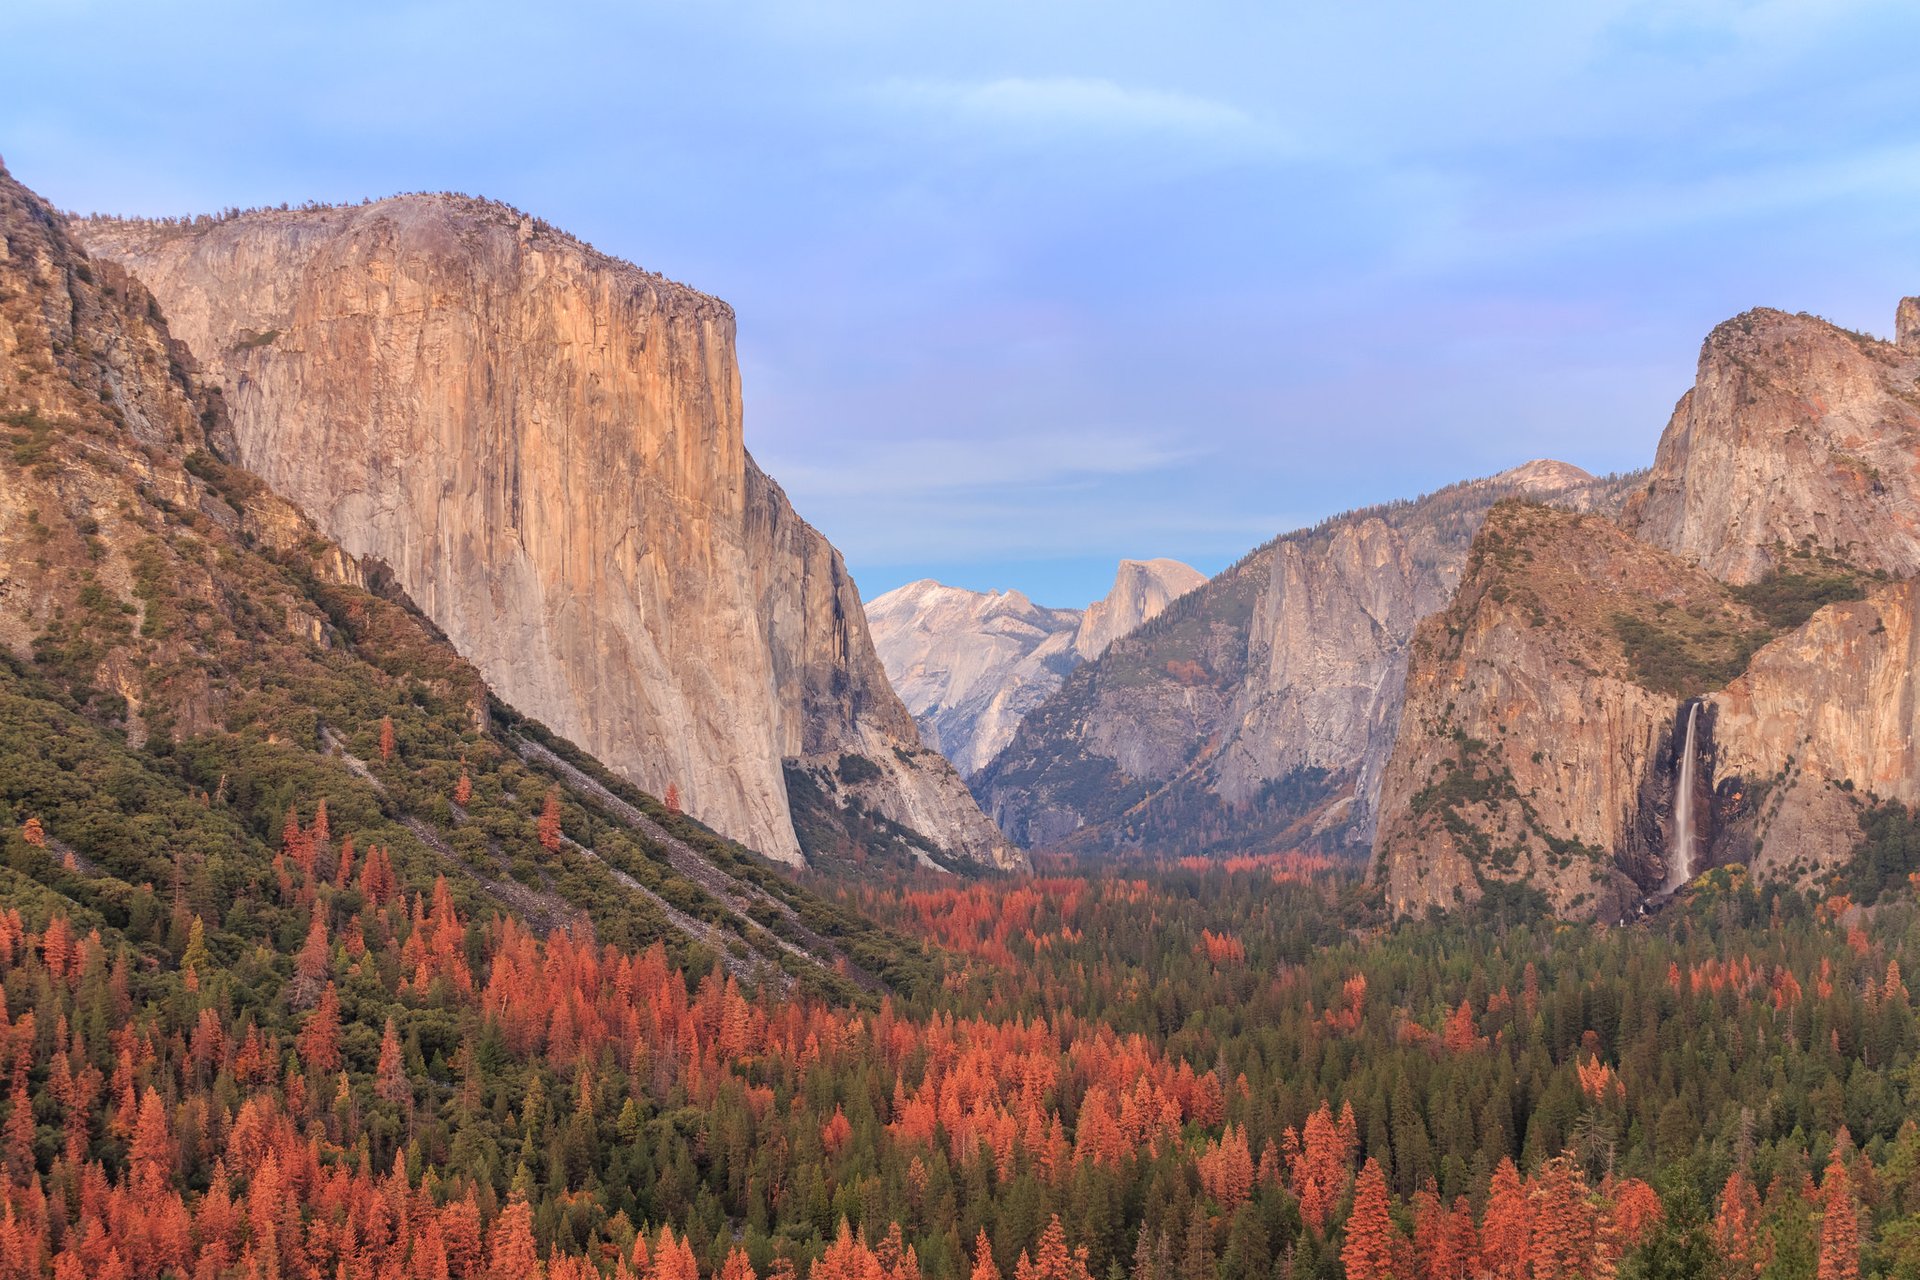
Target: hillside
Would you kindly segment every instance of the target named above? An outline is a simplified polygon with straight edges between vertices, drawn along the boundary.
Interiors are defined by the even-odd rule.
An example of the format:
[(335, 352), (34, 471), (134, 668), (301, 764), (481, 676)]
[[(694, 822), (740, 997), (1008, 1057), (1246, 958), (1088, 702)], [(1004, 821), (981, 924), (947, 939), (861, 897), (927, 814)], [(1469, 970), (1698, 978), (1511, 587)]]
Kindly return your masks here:
[(1459, 484), (1415, 500), (1349, 513), (1260, 547), (1068, 678), (1059, 691), (1027, 717), (1004, 752), (970, 782), (983, 805), (1012, 839), (1035, 848), (1063, 845), (1089, 851), (1137, 848), (1160, 852), (1253, 852), (1304, 845), (1341, 849), (1371, 841), (1379, 776), (1394, 738), (1408, 641), (1416, 621), (1444, 606), (1466, 560), (1468, 544), (1489, 506), (1504, 496), (1529, 493), (1581, 508), (1617, 506), (1628, 483), (1538, 461), (1494, 477)]
[[(260, 937), (302, 937), (323, 876), (343, 886), (333, 917), (343, 926), (363, 905), (375, 847), (388, 902), (446, 880), (453, 904), (469, 919), (504, 911), (538, 932), (584, 925), (631, 948), (662, 942), (677, 962), (852, 994), (841, 948), (815, 932), (859, 927), (784, 881), (750, 854), (663, 807), (502, 703), (376, 566), (347, 555), (253, 476), (215, 456), (226, 427), (223, 397), (198, 380), (190, 353), (170, 337), (151, 296), (116, 266), (91, 260), (32, 193), (1, 175), (7, 254), (0, 264), (6, 483), (0, 494), (0, 679), (6, 701), (0, 807), (9, 854), (8, 898), (42, 913), (56, 903), (81, 927), (104, 927), (155, 956), (181, 944), (195, 916), (216, 954), (238, 957)], [(536, 828), (551, 795), (560, 824), (545, 848)], [(302, 844), (323, 804), (332, 837)], [(30, 818), (46, 843), (25, 840)]]
[(1695, 385), (1672, 416), (1646, 484), (1627, 501), (1619, 525), (1516, 507), (1488, 523), (1475, 542), (1469, 575), (1447, 611), (1423, 624), (1415, 644), (1406, 707), (1383, 795), (1372, 873), (1396, 912), (1470, 904), (1495, 886), (1539, 892), (1558, 914), (1614, 919), (1658, 902), (1707, 868), (1737, 864), (1769, 883), (1862, 884), (1854, 869), (1872, 823), (1920, 801), (1913, 747), (1920, 666), (1913, 644), (1920, 496), (1920, 402), (1913, 391), (1920, 358), (1903, 302), (1902, 343), (1886, 343), (1807, 316), (1755, 310), (1717, 327), (1704, 342)]

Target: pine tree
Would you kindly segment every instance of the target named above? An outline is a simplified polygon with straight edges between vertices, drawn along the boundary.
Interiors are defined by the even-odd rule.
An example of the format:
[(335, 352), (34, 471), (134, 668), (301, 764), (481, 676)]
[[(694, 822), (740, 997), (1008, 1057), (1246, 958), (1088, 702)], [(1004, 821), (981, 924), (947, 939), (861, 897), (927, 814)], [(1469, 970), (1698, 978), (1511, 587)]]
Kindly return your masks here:
[(1847, 1169), (1841, 1158), (1841, 1144), (1836, 1144), (1833, 1157), (1824, 1176), (1821, 1191), (1823, 1210), (1817, 1276), (1817, 1280), (1858, 1280), (1860, 1263), (1858, 1208)]
[(549, 853), (557, 853), (561, 846), (561, 811), (557, 785), (547, 791), (537, 827), (537, 840)]
[(1492, 1177), (1480, 1234), (1481, 1267), (1494, 1280), (1527, 1280), (1531, 1273), (1531, 1215), (1525, 1191), (1511, 1157), (1503, 1157)]
[(1570, 1157), (1563, 1155), (1545, 1162), (1537, 1174), (1530, 1200), (1532, 1223), (1531, 1258), (1535, 1280), (1585, 1280), (1596, 1253), (1595, 1222), (1583, 1175)]
[(1001, 1273), (995, 1262), (990, 1241), (984, 1226), (978, 1231), (974, 1245), (973, 1264), (969, 1280), (1002, 1280)]
[(471, 779), (468, 773), (463, 769), (456, 784), (453, 799), (456, 804), (463, 807), (467, 806), (471, 799), (473, 789)]
[(515, 1196), (501, 1211), (489, 1236), (488, 1252), (489, 1280), (536, 1280), (544, 1274), (535, 1245), (530, 1207), (524, 1199)]
[(316, 1008), (308, 1016), (297, 1038), (297, 1050), (311, 1077), (325, 1076), (338, 1068), (341, 1059), (339, 1045), (339, 1001), (334, 985), (330, 982), (325, 985)]
[(382, 762), (391, 762), (395, 749), (395, 732), (391, 716), (384, 716), (380, 722), (379, 743), (379, 754)]
[(1384, 1175), (1376, 1158), (1369, 1157), (1358, 1179), (1354, 1204), (1346, 1225), (1346, 1239), (1340, 1254), (1347, 1280), (1385, 1280), (1393, 1274), (1395, 1230), (1391, 1217), (1390, 1203)]
[(389, 1017), (386, 1021), (376, 1072), (376, 1094), (384, 1100), (397, 1106), (406, 1107), (411, 1103), (413, 1095), (412, 1085), (406, 1073), (404, 1059), (393, 1018)]
[(1762, 1261), (1756, 1242), (1756, 1223), (1759, 1216), (1759, 1204), (1757, 1195), (1743, 1170), (1736, 1168), (1729, 1176), (1721, 1194), (1714, 1229), (1717, 1247), (1727, 1266), (1729, 1280), (1749, 1280), (1758, 1275)]
[(331, 970), (331, 950), (327, 928), (322, 913), (316, 909), (304, 943), (295, 961), (293, 980), (287, 986), (288, 1004), (295, 1009), (311, 1008), (317, 1000)]

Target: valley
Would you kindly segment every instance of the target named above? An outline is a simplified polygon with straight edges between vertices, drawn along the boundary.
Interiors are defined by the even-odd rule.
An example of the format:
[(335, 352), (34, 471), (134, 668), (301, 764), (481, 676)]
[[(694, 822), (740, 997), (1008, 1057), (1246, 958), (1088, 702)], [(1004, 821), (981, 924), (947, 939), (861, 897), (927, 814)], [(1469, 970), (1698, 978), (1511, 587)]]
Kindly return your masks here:
[(1110, 593), (1083, 610), (920, 580), (864, 603), (843, 558), (748, 455), (733, 310), (498, 203), (443, 195), (166, 220), (72, 219), (0, 171), (0, 1280), (288, 1277), (425, 1280), (1555, 1280), (1701, 1275), (1740, 1280), (1920, 1276), (1920, 1020), (1902, 975), (1920, 965), (1920, 772), (1914, 766), (1920, 303), (1900, 302), (1893, 342), (1785, 312), (1753, 311), (1714, 329), (1648, 470), (1603, 476), (1544, 460), (1278, 535), (1210, 578), (1173, 559), (1121, 560)]

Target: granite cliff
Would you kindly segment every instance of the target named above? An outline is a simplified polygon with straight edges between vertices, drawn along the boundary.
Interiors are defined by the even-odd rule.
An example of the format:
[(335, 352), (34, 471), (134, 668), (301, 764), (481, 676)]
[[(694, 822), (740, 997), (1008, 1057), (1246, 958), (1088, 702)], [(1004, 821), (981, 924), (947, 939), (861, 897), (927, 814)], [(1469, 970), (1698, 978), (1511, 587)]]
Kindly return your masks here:
[(16, 912), (69, 911), (75, 924), (162, 956), (203, 936), (208, 954), (252, 957), (240, 987), (285, 972), (291, 939), (338, 907), (385, 936), (430, 889), (471, 920), (507, 916), (535, 934), (588, 923), (596, 938), (632, 950), (660, 944), (673, 964), (712, 964), (733, 978), (838, 1001), (880, 991), (899, 963), (919, 953), (721, 839), (489, 696), (487, 682), (397, 590), (381, 566), (356, 560), (256, 477), (215, 455), (233, 439), (222, 396), (167, 327), (156, 300), (118, 265), (89, 257), (54, 211), (0, 167), (0, 844), (0, 901)]
[(1660, 442), (1655, 467), (1615, 523), (1516, 505), (1498, 509), (1476, 539), (1467, 577), (1447, 611), (1423, 624), (1414, 645), (1405, 710), (1384, 789), (1372, 871), (1395, 912), (1470, 903), (1499, 886), (1539, 891), (1557, 914), (1609, 918), (1666, 895), (1706, 869), (1740, 863), (1754, 876), (1807, 884), (1827, 881), (1854, 858), (1868, 806), (1920, 801), (1914, 746), (1916, 696), (1915, 573), (1920, 563), (1920, 311), (1910, 299), (1900, 306), (1899, 341), (1885, 342), (1806, 316), (1755, 310), (1719, 327), (1705, 340), (1694, 387), (1681, 400)]
[(1758, 308), (1716, 327), (1702, 346), (1695, 384), (1681, 399), (1660, 441), (1648, 487), (1629, 504), (1622, 525), (1639, 539), (1682, 555), (1727, 582), (1750, 583), (1788, 566), (1794, 552), (1810, 549), (1860, 568), (1905, 576), (1920, 571), (1920, 342), (1910, 306), (1904, 306), (1900, 342), (1883, 342), (1812, 317)]
[(1381, 789), (1376, 874), (1397, 914), (1476, 901), (1494, 883), (1520, 884), (1542, 892), (1556, 912), (1616, 918), (1663, 885), (1667, 868), (1675, 743), (1684, 698), (1705, 692), (1741, 666), (1765, 626), (1723, 583), (1677, 557), (1635, 541), (1604, 518), (1515, 502), (1496, 506), (1475, 540), (1466, 575), (1448, 608), (1422, 622), (1414, 639), (1400, 728)]
[(465, 197), (420, 194), (349, 207), (254, 213), (177, 223), (92, 220), (74, 227), (96, 257), (118, 261), (144, 282), (225, 398), (232, 433), (215, 444), (290, 500), (354, 556), (378, 561), (506, 701), (572, 739), (648, 791), (674, 790), (689, 813), (772, 858), (803, 861), (788, 789), (799, 771), (840, 811), (856, 806), (901, 829), (922, 852), (997, 864), (1015, 860), (940, 756), (925, 750), (873, 652), (857, 593), (836, 550), (803, 521), (745, 451), (732, 311), (722, 302), (600, 253), (522, 213)]
[(1061, 685), (1063, 678), (1083, 661), (1095, 659), (1116, 639), (1160, 613), (1171, 601), (1202, 584), (1206, 577), (1180, 561), (1157, 559), (1146, 561), (1122, 560), (1108, 595), (1085, 609), (1038, 607), (1019, 591), (977, 592), (920, 579), (870, 601), (866, 611), (876, 650), (894, 686), (919, 725), (923, 742), (946, 755), (964, 777), (973, 775), (1007, 744), (1022, 718)]
[(1538, 461), (1494, 477), (1455, 485), (1420, 499), (1350, 513), (1260, 547), (1078, 670), (1020, 725), (1006, 749), (971, 781), (977, 797), (1011, 837), (1030, 846), (1236, 851), (1308, 843), (1336, 847), (1371, 840), (1379, 778), (1397, 722), (1407, 643), (1418, 619), (1444, 606), (1461, 572), (1472, 535), (1492, 503), (1514, 493), (1541, 496), (1576, 507), (1617, 504), (1624, 487), (1563, 464)]

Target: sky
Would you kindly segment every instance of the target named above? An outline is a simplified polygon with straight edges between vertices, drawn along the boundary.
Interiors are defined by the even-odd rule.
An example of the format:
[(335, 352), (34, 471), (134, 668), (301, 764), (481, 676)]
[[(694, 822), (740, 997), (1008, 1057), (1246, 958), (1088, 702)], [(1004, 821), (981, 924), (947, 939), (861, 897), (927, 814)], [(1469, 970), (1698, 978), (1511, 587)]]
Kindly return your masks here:
[(1645, 466), (1711, 326), (1755, 304), (1802, 310), (1885, 335), (1902, 293), (1920, 293), (1920, 5), (1839, 0), (1699, 3), (1081, 3), (1074, 0), (826, 2), (225, 4), (27, 0), (8, 16), (0, 152), (16, 176), (64, 209), (154, 215), (423, 190), (460, 190), (514, 203), (610, 252), (729, 300), (738, 314), (748, 447), (845, 557), (867, 597), (921, 576), (1073, 606), (1104, 594), (1119, 557), (1175, 556), (1211, 573), (1271, 536), (1351, 507), (1410, 495), (1544, 455), (1603, 472)]

